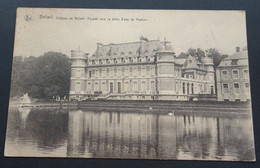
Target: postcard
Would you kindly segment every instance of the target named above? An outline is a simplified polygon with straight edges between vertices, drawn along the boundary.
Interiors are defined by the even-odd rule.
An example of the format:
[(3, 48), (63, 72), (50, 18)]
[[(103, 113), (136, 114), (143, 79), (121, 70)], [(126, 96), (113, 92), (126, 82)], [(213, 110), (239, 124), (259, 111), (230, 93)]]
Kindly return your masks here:
[(57, 157), (135, 159), (191, 160), (238, 161), (255, 161), (255, 153), (250, 90), (250, 85), (246, 30), (246, 24), (245, 11), (175, 10), (148, 10), (82, 9), (27, 8), (18, 8), (17, 12), (11, 86), (5, 149), (5, 157)]

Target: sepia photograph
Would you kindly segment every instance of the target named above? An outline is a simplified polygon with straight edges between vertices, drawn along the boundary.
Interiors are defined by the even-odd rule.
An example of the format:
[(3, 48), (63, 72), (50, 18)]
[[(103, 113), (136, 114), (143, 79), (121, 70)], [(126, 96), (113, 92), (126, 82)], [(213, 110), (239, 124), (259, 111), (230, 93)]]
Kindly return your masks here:
[(10, 94), (4, 156), (9, 157), (43, 157), (88, 158), (137, 159), (182, 160), (236, 161), (255, 162), (255, 151), (250, 88), (250, 72), (247, 41), (246, 20), (246, 12), (238, 10), (170, 10), (96, 9), (42, 8), (17, 8)]

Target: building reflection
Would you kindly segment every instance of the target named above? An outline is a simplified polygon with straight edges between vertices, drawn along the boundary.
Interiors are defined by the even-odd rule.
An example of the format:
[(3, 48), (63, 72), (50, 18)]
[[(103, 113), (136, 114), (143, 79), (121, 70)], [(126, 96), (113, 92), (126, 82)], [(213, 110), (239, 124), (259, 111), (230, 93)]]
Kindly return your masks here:
[(250, 115), (241, 115), (214, 117), (209, 117), (186, 115), (176, 115), (170, 116), (165, 114), (114, 112), (98, 112), (79, 110), (41, 109), (34, 109), (29, 110), (25, 109), (12, 109), (8, 116), (7, 141), (10, 146), (6, 146), (6, 150), (13, 151), (12, 144), (36, 150), (40, 154), (56, 153), (59, 157), (62, 150), (62, 156), (73, 157), (115, 158), (172, 159), (193, 159), (197, 160), (201, 159), (216, 160), (252, 160), (255, 158), (254, 153), (254, 144), (253, 137), (252, 120)]
[(184, 159), (221, 159), (225, 160), (230, 159), (244, 160), (247, 156), (244, 156), (243, 151), (251, 151), (251, 157), (254, 157), (253, 148), (253, 137), (252, 133), (251, 118), (233, 118), (199, 117), (185, 115), (173, 116), (153, 114), (126, 113), (114, 112), (96, 112), (77, 110), (69, 112), (69, 132), (67, 154), (71, 157), (77, 157), (86, 153), (89, 157), (102, 158), (129, 158)]

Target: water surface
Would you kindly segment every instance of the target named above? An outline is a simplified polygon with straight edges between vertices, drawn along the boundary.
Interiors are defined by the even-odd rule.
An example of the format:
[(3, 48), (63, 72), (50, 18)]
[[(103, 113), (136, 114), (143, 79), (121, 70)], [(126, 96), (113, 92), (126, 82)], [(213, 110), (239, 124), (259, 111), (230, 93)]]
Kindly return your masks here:
[(191, 115), (175, 115), (147, 113), (121, 112), (98, 112), (81, 109), (76, 110), (48, 108), (10, 108), (8, 116), (8, 125), (5, 150), (5, 156), (70, 157), (103, 158), (129, 158), (152, 159), (172, 159), (199, 160), (203, 159), (210, 160), (254, 160), (254, 145), (251, 115), (225, 115), (210, 117)]

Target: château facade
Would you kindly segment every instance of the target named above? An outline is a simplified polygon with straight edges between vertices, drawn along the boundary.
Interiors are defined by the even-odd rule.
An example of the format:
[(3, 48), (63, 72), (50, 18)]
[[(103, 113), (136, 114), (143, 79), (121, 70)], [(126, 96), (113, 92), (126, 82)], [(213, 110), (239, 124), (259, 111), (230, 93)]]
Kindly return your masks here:
[(246, 101), (251, 100), (250, 89), (249, 71), (248, 62), (248, 54), (247, 49), (246, 47), (242, 49), (242, 51), (241, 52), (239, 47), (237, 47), (235, 53), (228, 57), (223, 59), (220, 64), (216, 69), (217, 84), (218, 96), (218, 101)]
[(215, 95), (215, 80), (213, 64), (213, 60), (206, 55), (200, 62), (197, 57), (180, 58), (176, 57), (170, 42), (157, 40), (148, 40), (145, 38), (140, 38), (140, 41), (134, 42), (104, 45), (100, 43), (97, 44), (97, 49), (94, 54), (89, 55), (79, 50), (71, 50), (71, 57), (72, 62), (71, 69), (70, 99), (84, 100), (89, 98), (112, 99), (135, 100), (189, 100), (200, 95)]

